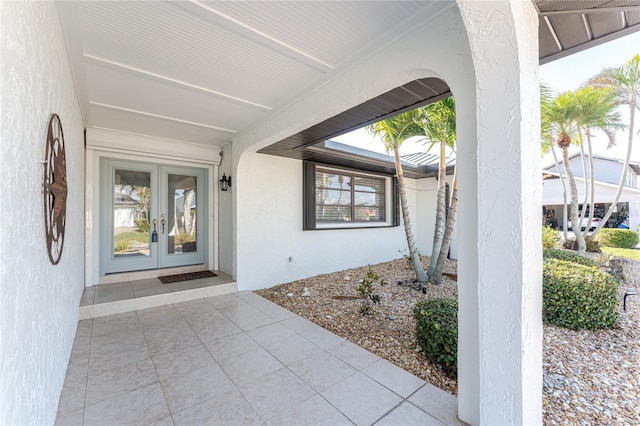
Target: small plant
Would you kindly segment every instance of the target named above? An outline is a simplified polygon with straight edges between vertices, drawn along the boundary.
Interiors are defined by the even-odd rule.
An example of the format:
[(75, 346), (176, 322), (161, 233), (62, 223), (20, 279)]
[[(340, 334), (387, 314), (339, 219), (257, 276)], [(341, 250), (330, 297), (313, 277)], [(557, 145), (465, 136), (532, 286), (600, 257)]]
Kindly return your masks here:
[(122, 241), (119, 241), (115, 244), (114, 249), (115, 252), (121, 252), (129, 249), (131, 247), (130, 246), (129, 242), (125, 240), (120, 240)]
[(609, 265), (609, 261), (613, 258), (613, 253), (601, 252), (600, 256), (596, 259), (596, 262), (599, 268), (607, 267)]
[(143, 218), (144, 219), (138, 219), (134, 220), (134, 222), (139, 232), (148, 233), (150, 230), (150, 225), (147, 219)]
[(597, 267), (598, 265), (596, 262), (588, 258), (581, 256), (576, 253), (572, 251), (565, 250), (559, 249), (544, 249), (543, 252), (543, 259), (554, 259), (561, 260), (592, 267)]
[(560, 242), (560, 232), (554, 229), (549, 226), (543, 226), (542, 229), (542, 244), (544, 249), (558, 249)]
[(598, 268), (556, 259), (547, 259), (543, 265), (543, 320), (556, 326), (571, 329), (588, 329), (611, 328), (616, 325), (618, 314), (618, 281), (610, 275), (601, 272)]
[(610, 229), (602, 229), (597, 236), (601, 246), (605, 247), (624, 248), (633, 249), (639, 243), (639, 235), (635, 231), (626, 229)]
[(380, 295), (374, 292), (374, 286), (377, 282), (381, 286), (386, 285), (385, 281), (378, 276), (369, 266), (366, 276), (357, 287), (357, 289), (363, 299), (360, 311), (362, 315), (366, 315), (370, 313), (372, 306), (380, 302)]
[(414, 308), (414, 315), (417, 321), (417, 339), (420, 346), (431, 361), (440, 365), (447, 374), (454, 375), (457, 373), (457, 357), (458, 323), (457, 317), (458, 305), (457, 299), (429, 299), (419, 302)]
[[(398, 251), (402, 256), (405, 260), (409, 269), (413, 270), (413, 262), (410, 255), (407, 253), (406, 249), (402, 250), (398, 250)], [(418, 255), (419, 257), (419, 252)]]

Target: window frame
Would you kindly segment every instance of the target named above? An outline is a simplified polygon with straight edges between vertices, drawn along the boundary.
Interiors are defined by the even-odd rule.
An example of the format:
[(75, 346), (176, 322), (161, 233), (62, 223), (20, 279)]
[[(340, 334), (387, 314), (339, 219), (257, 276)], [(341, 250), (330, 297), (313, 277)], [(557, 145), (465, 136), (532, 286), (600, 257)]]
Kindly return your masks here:
[[(393, 176), (337, 166), (330, 165), (308, 161), (303, 161), (303, 230), (327, 230), (348, 229), (381, 228), (399, 226), (400, 222), (397, 182), (397, 178)], [(318, 221), (316, 215), (316, 171), (340, 174), (351, 177), (354, 181), (352, 186), (355, 186), (355, 177), (380, 179), (384, 181), (384, 202), (383, 207), (384, 219), (375, 221), (358, 221), (354, 220), (346, 222), (338, 221)], [(354, 199), (356, 190), (350, 189), (352, 217), (355, 218), (355, 206)]]

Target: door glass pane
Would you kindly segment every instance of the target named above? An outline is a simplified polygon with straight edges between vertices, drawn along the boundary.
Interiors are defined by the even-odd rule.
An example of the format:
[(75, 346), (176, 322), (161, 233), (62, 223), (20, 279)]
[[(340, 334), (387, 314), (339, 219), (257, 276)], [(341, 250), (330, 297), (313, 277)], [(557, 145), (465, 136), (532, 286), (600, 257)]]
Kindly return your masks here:
[(179, 254), (193, 252), (197, 252), (196, 230), (197, 219), (196, 214), (196, 201), (197, 177), (184, 175), (168, 174), (168, 202), (167, 211), (168, 245), (168, 254)]
[(147, 171), (138, 171), (115, 169), (113, 196), (113, 233), (114, 237), (113, 246), (113, 255), (117, 258), (141, 256), (150, 256), (150, 236), (148, 219), (150, 210), (151, 180), (151, 173)]

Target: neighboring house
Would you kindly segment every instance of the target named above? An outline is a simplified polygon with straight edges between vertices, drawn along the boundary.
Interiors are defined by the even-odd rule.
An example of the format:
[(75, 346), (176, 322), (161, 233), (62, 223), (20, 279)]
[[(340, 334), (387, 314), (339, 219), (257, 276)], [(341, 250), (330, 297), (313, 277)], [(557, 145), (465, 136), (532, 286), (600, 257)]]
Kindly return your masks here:
[[(623, 160), (594, 155), (593, 157), (594, 169), (594, 176), (596, 181), (618, 185), (621, 177), (624, 164)], [(584, 159), (585, 163), (583, 169), (582, 157), (580, 153), (576, 153), (569, 157), (570, 168), (575, 177), (581, 177), (590, 177), (590, 167), (589, 156), (585, 155)], [(640, 188), (640, 163), (631, 161), (625, 173), (625, 187), (634, 188)], [(552, 172), (558, 172), (555, 163), (547, 166), (543, 169)], [(564, 166), (560, 163), (560, 172), (564, 174)]]
[[(380, 163), (363, 167), (346, 157), (328, 155), (316, 144), (395, 113), (456, 94), (459, 175), (458, 244), (459, 325), (458, 414), (469, 424), (541, 424), (542, 416), (541, 250), (538, 230), (540, 190), (538, 146), (530, 142), (539, 140), (538, 65), (639, 28), (640, 22), (630, 10), (607, 3), (596, 13), (598, 26), (591, 29), (589, 6), (577, 1), (564, 1), (558, 14), (553, 1), (449, 1), (399, 2), (288, 2), (0, 2), (1, 139), (6, 160), (0, 172), (3, 200), (0, 206), (0, 424), (53, 424), (78, 322), (80, 298), (85, 287), (99, 284), (104, 274), (166, 269), (194, 263), (232, 274), (240, 290), (249, 290), (301, 278), (303, 273), (316, 274), (395, 258), (406, 244), (400, 218), (392, 207), (394, 172)], [(113, 186), (120, 171), (150, 185), (149, 219), (176, 221), (169, 214), (176, 181), (194, 181), (197, 246), (176, 255), (141, 256), (123, 263), (109, 255), (113, 244)], [(42, 181), (47, 122), (53, 112), (59, 115), (64, 130), (68, 187), (64, 252), (59, 264), (52, 265), (46, 252), (42, 208)], [(358, 183), (349, 196), (368, 200), (370, 204), (345, 226), (327, 226), (316, 208), (309, 209), (317, 193), (327, 191), (324, 200), (347, 180)], [(222, 173), (233, 178), (229, 192), (217, 190)], [(414, 175), (408, 185), (419, 189), (430, 180)], [(333, 209), (341, 219), (348, 217), (346, 210)], [(639, 7), (640, 1), (626, 1), (624, 5)], [(287, 261), (293, 255), (302, 269)], [(357, 202), (345, 206), (356, 213)]]
[[(614, 228), (624, 224), (635, 230), (640, 223), (640, 179), (639, 175), (640, 167), (639, 163), (631, 162), (625, 174), (625, 185), (612, 215), (604, 226)], [(594, 156), (595, 194), (595, 200), (594, 218), (602, 218), (609, 208), (614, 199), (620, 180), (624, 164), (622, 160), (598, 156)], [(543, 224), (555, 227), (562, 228), (564, 223), (564, 199), (562, 186), (556, 166), (552, 164), (543, 169)], [(589, 167), (588, 156), (585, 160), (585, 166), (583, 170), (581, 154), (573, 154), (569, 159), (571, 170), (575, 176), (578, 192), (578, 196), (581, 212), (585, 202), (590, 203), (589, 195), (591, 189), (586, 189), (587, 198), (585, 195), (585, 187), (584, 170), (589, 178)], [(566, 175), (564, 175), (566, 190), (569, 190)], [(560, 170), (564, 174), (564, 167), (560, 164)], [(570, 196), (567, 191), (567, 202), (570, 202)], [(585, 215), (589, 213), (588, 208)]]

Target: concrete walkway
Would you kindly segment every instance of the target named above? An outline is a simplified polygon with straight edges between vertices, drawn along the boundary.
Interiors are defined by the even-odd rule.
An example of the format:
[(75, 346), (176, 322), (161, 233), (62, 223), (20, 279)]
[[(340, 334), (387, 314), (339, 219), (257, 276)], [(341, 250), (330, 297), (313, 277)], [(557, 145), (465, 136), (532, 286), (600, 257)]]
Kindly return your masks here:
[(427, 425), (458, 424), (456, 398), (342, 338), (250, 292), (241, 292), (87, 320), (80, 322), (59, 406), (57, 425), (202, 425), (206, 424), (227, 425), (322, 425), (356, 424), (361, 425)]

